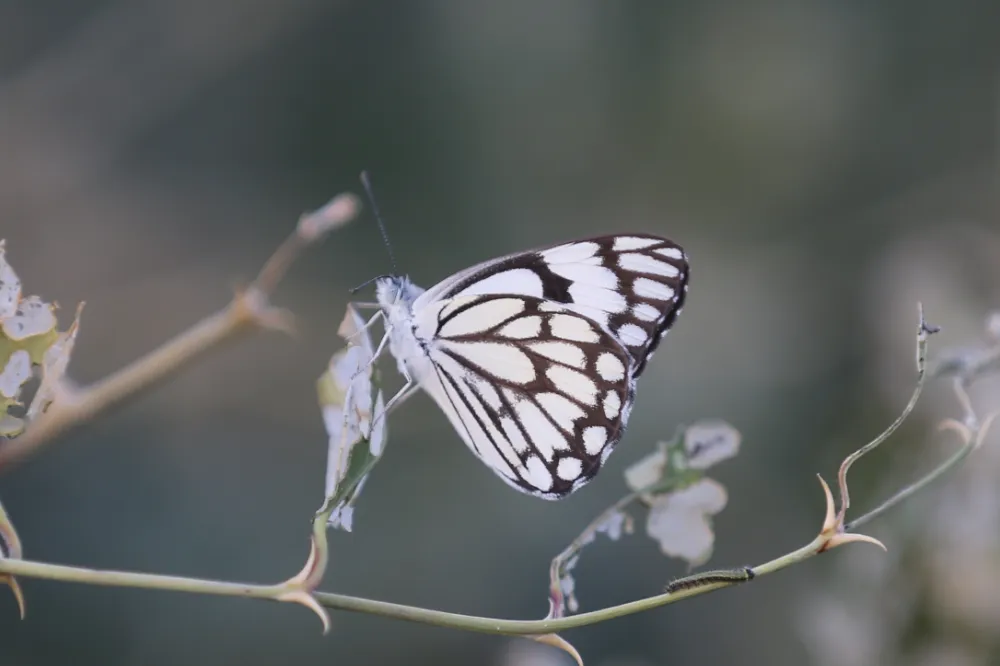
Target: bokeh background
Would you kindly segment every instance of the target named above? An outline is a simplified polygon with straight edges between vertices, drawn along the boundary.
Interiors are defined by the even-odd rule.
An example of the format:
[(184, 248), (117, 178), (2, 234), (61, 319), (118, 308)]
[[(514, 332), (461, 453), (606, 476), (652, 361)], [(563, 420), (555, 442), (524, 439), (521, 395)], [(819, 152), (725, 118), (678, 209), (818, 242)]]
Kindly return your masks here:
[[(743, 452), (713, 473), (730, 489), (730, 506), (716, 519), (718, 567), (760, 562), (806, 543), (818, 530), (823, 506), (814, 473), (832, 476), (841, 458), (891, 422), (911, 390), (917, 300), (944, 330), (935, 345), (980, 342), (986, 314), (1000, 303), (997, 147), (1000, 139), (1000, 4), (981, 0), (860, 2), (763, 0), (717, 2), (244, 0), (104, 1), (2, 0), (0, 4), (0, 233), (28, 292), (61, 302), (67, 320), (76, 302), (88, 302), (70, 374), (89, 383), (118, 368), (227, 303), (233, 285), (252, 276), (302, 213), (357, 185), (360, 169), (371, 169), (399, 262), (421, 285), (498, 254), (592, 234), (634, 230), (666, 234), (686, 246), (694, 266), (689, 304), (643, 379), (628, 435), (598, 480), (562, 503), (547, 503), (512, 492), (474, 459), (425, 396), (396, 413), (387, 455), (365, 488), (352, 534), (336, 533), (325, 589), (460, 612), (528, 619), (545, 615), (548, 561), (625, 488), (620, 473), (683, 422), (723, 417), (744, 432)], [(310, 517), (322, 498), (326, 440), (313, 385), (339, 341), (334, 334), (351, 287), (388, 269), (388, 258), (369, 214), (305, 255), (275, 297), (299, 317), (299, 339), (265, 333), (226, 347), (175, 379), (56, 442), (0, 479), (0, 493), (33, 560), (269, 583), (285, 578), (302, 565)], [(857, 545), (734, 590), (565, 634), (592, 664), (987, 664), (1000, 660), (999, 454), (987, 447), (975, 462), (872, 528), (892, 554)], [(19, 623), (13, 601), (0, 593), (0, 660), (4, 664), (561, 664), (569, 658), (544, 646), (337, 612), (327, 638), (307, 610), (281, 604), (25, 581), (29, 616)], [(639, 533), (618, 543), (598, 542), (576, 570), (581, 607), (591, 610), (654, 593), (684, 569)], [(931, 435), (939, 418), (960, 413), (946, 386), (932, 385), (916, 415), (888, 448), (856, 468), (854, 506), (867, 506), (950, 450), (951, 441)], [(984, 412), (1000, 405), (1000, 387), (986, 382), (975, 395)]]

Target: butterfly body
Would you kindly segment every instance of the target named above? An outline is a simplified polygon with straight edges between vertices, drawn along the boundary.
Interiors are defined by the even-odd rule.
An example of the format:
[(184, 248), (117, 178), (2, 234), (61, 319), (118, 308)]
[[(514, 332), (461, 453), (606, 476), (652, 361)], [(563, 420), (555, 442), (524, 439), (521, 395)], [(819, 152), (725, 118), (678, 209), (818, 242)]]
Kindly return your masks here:
[(591, 480), (623, 435), (634, 400), (636, 379), (681, 308), (687, 289), (688, 266), (682, 249), (664, 238), (637, 234), (589, 239), (503, 257), (466, 269), (424, 291), (404, 277), (390, 276), (377, 280), (376, 298), (386, 321), (389, 348), (408, 384), (401, 394), (415, 386), (424, 389), (444, 412), (469, 448), (511, 487), (545, 499), (561, 499)]

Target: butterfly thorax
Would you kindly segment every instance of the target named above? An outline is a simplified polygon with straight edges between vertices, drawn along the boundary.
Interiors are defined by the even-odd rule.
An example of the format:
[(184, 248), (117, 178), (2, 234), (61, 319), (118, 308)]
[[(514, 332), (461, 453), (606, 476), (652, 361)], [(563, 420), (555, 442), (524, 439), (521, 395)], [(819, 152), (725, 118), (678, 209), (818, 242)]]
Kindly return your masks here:
[[(380, 277), (376, 282), (376, 299), (385, 316), (389, 337), (389, 346), (401, 373), (411, 376), (418, 380), (432, 369), (420, 342), (414, 333), (413, 310), (415, 301), (425, 290), (411, 282), (407, 276), (393, 276)], [(404, 364), (408, 371), (404, 373)]]

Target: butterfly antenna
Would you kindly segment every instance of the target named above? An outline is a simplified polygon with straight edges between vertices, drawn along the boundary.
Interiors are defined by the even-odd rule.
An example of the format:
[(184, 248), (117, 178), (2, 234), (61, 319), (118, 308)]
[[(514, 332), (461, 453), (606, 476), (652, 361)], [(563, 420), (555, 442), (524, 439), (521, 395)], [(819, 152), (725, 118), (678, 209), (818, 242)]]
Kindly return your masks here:
[(354, 294), (356, 293), (365, 287), (381, 279), (386, 278), (390, 278), (394, 276), (387, 274), (383, 274), (370, 279), (353, 288), (349, 290), (349, 293)]
[(374, 195), (369, 175), (367, 171), (362, 171), (360, 175), (360, 179), (369, 200), (385, 245), (387, 249), (394, 275), (399, 273), (396, 264), (393, 252), (384, 223), (379, 211)]

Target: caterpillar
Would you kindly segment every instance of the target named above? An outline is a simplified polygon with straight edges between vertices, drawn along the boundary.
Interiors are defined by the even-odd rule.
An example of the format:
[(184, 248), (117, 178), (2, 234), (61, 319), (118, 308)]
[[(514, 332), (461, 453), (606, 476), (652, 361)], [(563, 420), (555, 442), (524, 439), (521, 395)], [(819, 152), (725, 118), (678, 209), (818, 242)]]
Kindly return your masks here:
[(665, 592), (673, 594), (685, 590), (689, 590), (709, 585), (721, 583), (737, 584), (752, 580), (756, 575), (752, 567), (747, 566), (741, 568), (729, 570), (717, 570), (709, 571), (674, 580), (668, 583), (665, 588)]

